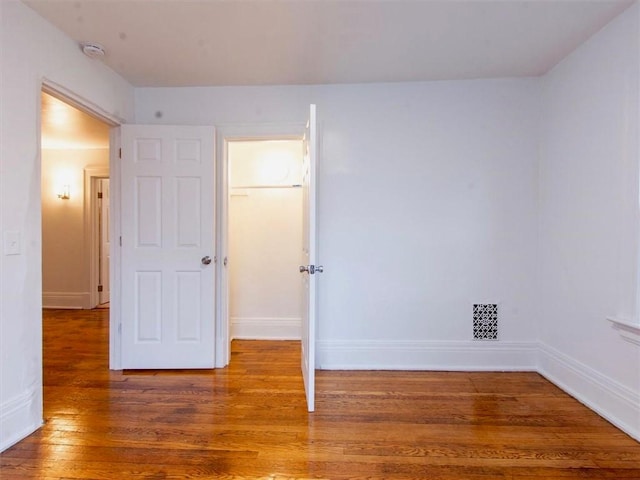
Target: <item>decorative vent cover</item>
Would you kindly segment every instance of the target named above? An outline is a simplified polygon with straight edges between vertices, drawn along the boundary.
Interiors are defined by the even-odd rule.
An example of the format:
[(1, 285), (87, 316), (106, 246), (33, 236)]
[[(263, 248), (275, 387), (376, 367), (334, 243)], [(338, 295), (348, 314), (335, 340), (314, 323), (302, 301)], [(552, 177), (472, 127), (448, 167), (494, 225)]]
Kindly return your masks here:
[(473, 336), (474, 340), (498, 340), (498, 304), (473, 304)]

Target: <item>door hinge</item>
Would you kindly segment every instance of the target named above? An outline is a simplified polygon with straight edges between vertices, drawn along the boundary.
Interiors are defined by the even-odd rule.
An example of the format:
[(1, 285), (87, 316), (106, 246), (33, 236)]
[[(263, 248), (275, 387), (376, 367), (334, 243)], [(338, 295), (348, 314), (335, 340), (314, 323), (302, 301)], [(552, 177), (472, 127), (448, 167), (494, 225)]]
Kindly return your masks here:
[(97, 197), (98, 199), (102, 199), (103, 197), (103, 193), (101, 192), (97, 192)]
[(98, 285), (98, 292), (102, 292), (103, 290), (103, 285)]
[(119, 150), (118, 155), (121, 160), (122, 157), (122, 150), (120, 147)]
[(122, 246), (122, 236), (120, 236), (119, 239), (119, 246)]
[(118, 334), (121, 334), (122, 330), (122, 325), (120, 322), (118, 325)]

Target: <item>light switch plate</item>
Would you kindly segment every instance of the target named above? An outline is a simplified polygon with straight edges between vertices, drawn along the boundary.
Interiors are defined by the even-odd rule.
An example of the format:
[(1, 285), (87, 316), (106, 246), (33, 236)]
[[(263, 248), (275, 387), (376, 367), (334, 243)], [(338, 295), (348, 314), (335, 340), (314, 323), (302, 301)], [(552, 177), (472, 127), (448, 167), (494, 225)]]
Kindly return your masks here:
[(5, 231), (4, 234), (4, 240), (3, 245), (4, 255), (19, 255), (21, 252), (21, 237), (20, 232), (12, 231)]

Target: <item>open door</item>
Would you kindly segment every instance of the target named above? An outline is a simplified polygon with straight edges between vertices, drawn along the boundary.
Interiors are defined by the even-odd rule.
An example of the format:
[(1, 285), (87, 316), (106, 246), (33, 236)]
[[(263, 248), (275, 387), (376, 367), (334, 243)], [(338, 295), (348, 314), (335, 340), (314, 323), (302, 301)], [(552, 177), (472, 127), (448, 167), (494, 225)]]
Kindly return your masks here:
[(303, 191), (303, 237), (302, 254), (300, 270), (302, 274), (303, 290), (301, 337), (301, 364), (307, 401), (308, 411), (312, 413), (315, 409), (315, 347), (316, 325), (316, 282), (317, 274), (323, 272), (323, 267), (316, 264), (316, 186), (317, 142), (316, 106), (311, 104), (310, 111), (304, 138), (304, 158), (302, 183)]
[(102, 178), (98, 180), (99, 203), (98, 212), (99, 235), (98, 262), (98, 290), (99, 304), (103, 305), (110, 302), (110, 280), (109, 276), (110, 254), (110, 204), (109, 200), (110, 196), (110, 182), (109, 178)]
[(123, 125), (121, 131), (121, 283), (122, 369), (214, 368), (214, 309), (215, 288), (214, 241), (214, 127), (188, 127)]

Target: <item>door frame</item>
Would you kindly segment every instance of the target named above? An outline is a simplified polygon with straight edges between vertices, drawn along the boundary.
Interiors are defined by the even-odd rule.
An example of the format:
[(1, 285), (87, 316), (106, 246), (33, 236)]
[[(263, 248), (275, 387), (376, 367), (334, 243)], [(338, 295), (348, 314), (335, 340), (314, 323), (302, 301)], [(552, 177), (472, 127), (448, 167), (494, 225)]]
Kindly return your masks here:
[(109, 173), (109, 169), (105, 167), (88, 167), (84, 169), (84, 224), (85, 232), (84, 241), (85, 251), (87, 256), (90, 274), (89, 283), (89, 296), (90, 308), (94, 308), (99, 304), (98, 283), (99, 257), (99, 250), (98, 243), (100, 240), (100, 234), (98, 224), (98, 215), (97, 188), (98, 181), (105, 178), (110, 179)]
[[(125, 119), (106, 111), (98, 105), (60, 84), (45, 77), (41, 80), (38, 96), (37, 131), (40, 136), (42, 121), (41, 115), (42, 109), (40, 97), (40, 92), (44, 92), (92, 116), (110, 126), (109, 159), (110, 195), (111, 226), (110, 237), (110, 259), (111, 307), (109, 311), (109, 369), (119, 371), (121, 363), (121, 348), (119, 331), (121, 314), (120, 309), (120, 267), (120, 249), (116, 247), (116, 241), (120, 236), (121, 227), (120, 220), (120, 169), (118, 152), (120, 147), (120, 133), (119, 126), (125, 123)], [(42, 148), (39, 144), (38, 157), (38, 167), (41, 171)]]
[(217, 229), (216, 236), (217, 251), (216, 274), (216, 324), (215, 328), (216, 348), (215, 368), (222, 368), (228, 365), (230, 361), (229, 288), (229, 275), (224, 260), (228, 257), (229, 245), (228, 239), (229, 225), (229, 169), (228, 146), (230, 142), (247, 141), (292, 140), (302, 140), (305, 132), (306, 123), (261, 124), (222, 125), (216, 127), (216, 158), (218, 159), (216, 167), (217, 208), (216, 215)]

